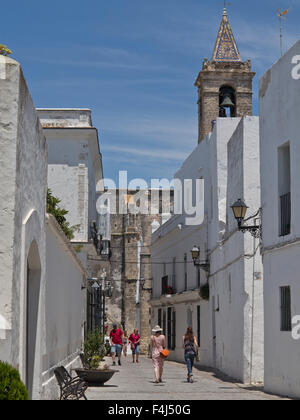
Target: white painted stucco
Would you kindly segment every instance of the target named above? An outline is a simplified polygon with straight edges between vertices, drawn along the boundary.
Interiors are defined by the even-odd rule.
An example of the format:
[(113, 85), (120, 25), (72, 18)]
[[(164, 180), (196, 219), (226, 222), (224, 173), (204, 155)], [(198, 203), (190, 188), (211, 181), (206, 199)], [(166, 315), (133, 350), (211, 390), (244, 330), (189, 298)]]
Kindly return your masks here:
[[(249, 233), (244, 234), (237, 231), (237, 224), (230, 207), (238, 198), (243, 198), (249, 207), (248, 217), (260, 208), (259, 165), (259, 117), (245, 117), (240, 121), (227, 146), (228, 161), (227, 172), (227, 179), (226, 216), (227, 223), (219, 241), (210, 244), (211, 271), (210, 282), (212, 298), (215, 302), (215, 323), (216, 351), (215, 366), (229, 375), (245, 383), (256, 382), (261, 382), (263, 377), (263, 284), (262, 267), (258, 239), (254, 239)], [(247, 224), (255, 224), (254, 219)], [(222, 206), (224, 202), (222, 197)]]
[[(300, 101), (299, 92), (300, 78), (293, 78), (292, 73), (296, 65), (293, 58), (300, 55), (300, 40), (268, 70), (260, 80), (260, 144), (261, 166), (261, 189), (263, 237), (264, 287), (265, 321), (265, 390), (293, 397), (300, 397), (300, 363), (299, 340), (293, 340), (291, 331), (281, 331), (280, 318), (280, 286), (290, 286), (291, 294), (291, 316), (300, 315), (300, 285), (299, 281), (300, 263), (299, 259), (300, 243), (300, 220), (298, 216), (300, 209), (300, 190), (299, 185), (300, 169), (300, 145), (299, 141), (300, 123), (299, 117)], [(279, 171), (279, 148), (289, 142), (290, 150), (291, 232), (288, 236), (279, 236), (280, 213), (279, 208), (279, 197), (281, 193), (281, 175)]]
[[(171, 352), (171, 359), (184, 361), (181, 339), (191, 322), (195, 335), (200, 337), (200, 364), (217, 368), (231, 376), (245, 382), (262, 380), (263, 371), (263, 333), (262, 272), (259, 252), (255, 254), (255, 258), (245, 259), (244, 254), (251, 254), (253, 250), (253, 240), (237, 232), (237, 225), (231, 214), (232, 201), (244, 196), (255, 212), (259, 207), (259, 152), (258, 117), (247, 117), (243, 119), (238, 118), (218, 119), (211, 134), (205, 137), (183, 164), (181, 168), (175, 175), (178, 180), (204, 178), (204, 221), (201, 225), (189, 226), (185, 224), (186, 215), (176, 215), (153, 233), (151, 250), (152, 258), (153, 291), (152, 304), (152, 326), (158, 322), (158, 309), (166, 310), (171, 306), (176, 312), (176, 350)], [(201, 253), (200, 258), (203, 263), (209, 255), (210, 263), (210, 298), (209, 302), (203, 300), (199, 294), (197, 271), (193, 264), (190, 251), (194, 245), (199, 246)], [(176, 294), (167, 297), (161, 295), (161, 280), (164, 275), (168, 275), (171, 283), (175, 265)], [(187, 253), (187, 289), (185, 291), (184, 258)], [(260, 273), (260, 284), (253, 283), (254, 271)], [(200, 285), (206, 284), (206, 273), (201, 269)], [(200, 334), (197, 319), (198, 306), (200, 309)], [(231, 275), (231, 287), (228, 280)]]
[(91, 111), (78, 109), (37, 109), (48, 144), (48, 185), (54, 195), (61, 200), (61, 206), (69, 212), (66, 217), (71, 226), (80, 226), (75, 232), (73, 242), (86, 243), (90, 240), (90, 225), (93, 220), (99, 224), (99, 217), (96, 210), (97, 191), (101, 191), (101, 181), (103, 177), (102, 158), (99, 149), (97, 129), (92, 126)]
[[(5, 334), (5, 339), (0, 339), (0, 359), (7, 361), (19, 369), (22, 379), (26, 383), (28, 379), (26, 369), (26, 354), (28, 349), (26, 344), (27, 324), (27, 290), (30, 286), (26, 268), (40, 267), (38, 280), (39, 284), (35, 320), (35, 353), (30, 355), (32, 382), (30, 387), (34, 398), (38, 396), (41, 383), (40, 371), (41, 367), (41, 348), (43, 339), (42, 311), (44, 303), (43, 297), (45, 288), (45, 202), (47, 182), (47, 151), (46, 142), (19, 64), (15, 61), (6, 57), (1, 57), (2, 76), (0, 80), (0, 135), (1, 161), (0, 210), (1, 214), (0, 235), (0, 262), (1, 266), (0, 281), (0, 314), (5, 319), (7, 328)], [(34, 244), (36, 248), (35, 256), (37, 261), (32, 260), (28, 261), (29, 253)], [(29, 331), (33, 330), (33, 325), (28, 325)]]
[(47, 214), (46, 237), (46, 279), (45, 302), (45, 331), (46, 335), (45, 346), (43, 353), (42, 394), (42, 399), (56, 399), (59, 395), (59, 389), (54, 374), (54, 368), (61, 365), (71, 367), (80, 366), (79, 353), (82, 349), (84, 334), (84, 325), (86, 318), (86, 290), (81, 288), (85, 285), (86, 274), (84, 268), (75, 252), (57, 224), (53, 216)]
[(53, 376), (53, 367), (62, 364), (67, 367), (71, 367), (78, 363), (78, 353), (82, 344), (86, 302), (85, 293), (81, 288), (85, 281), (86, 273), (71, 245), (62, 232), (52, 216), (47, 216), (47, 228), (45, 219), (48, 163), (46, 139), (24, 79), (19, 63), (9, 58), (0, 56), (0, 157), (1, 161), (0, 170), (0, 262), (1, 266), (0, 279), (0, 360), (6, 361), (19, 370), (22, 380), (28, 388), (31, 399), (58, 398), (58, 388)]

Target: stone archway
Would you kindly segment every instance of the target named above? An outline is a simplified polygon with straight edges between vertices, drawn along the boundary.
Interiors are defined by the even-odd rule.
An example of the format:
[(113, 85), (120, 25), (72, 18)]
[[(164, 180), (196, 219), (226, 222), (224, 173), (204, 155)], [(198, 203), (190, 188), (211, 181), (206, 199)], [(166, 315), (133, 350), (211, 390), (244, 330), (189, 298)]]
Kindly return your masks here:
[(41, 262), (37, 243), (34, 240), (31, 244), (28, 254), (27, 261), (27, 280), (26, 303), (26, 378), (26, 384), (30, 397), (32, 397), (35, 379), (39, 373), (36, 374), (36, 361), (38, 356), (36, 351), (38, 334), (38, 320), (40, 297), (41, 275)]

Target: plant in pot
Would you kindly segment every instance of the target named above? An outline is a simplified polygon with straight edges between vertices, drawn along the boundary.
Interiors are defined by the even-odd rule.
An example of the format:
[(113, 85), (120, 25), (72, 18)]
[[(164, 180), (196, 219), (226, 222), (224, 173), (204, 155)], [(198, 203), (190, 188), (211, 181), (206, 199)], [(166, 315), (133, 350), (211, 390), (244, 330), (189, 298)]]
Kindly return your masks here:
[(207, 283), (203, 285), (200, 288), (200, 295), (203, 299), (208, 301), (210, 296), (210, 291), (209, 284)]
[(100, 331), (96, 330), (88, 333), (86, 340), (84, 342), (84, 347), (82, 355), (81, 353), (81, 358), (84, 368), (82, 369), (76, 369), (76, 372), (79, 377), (83, 379), (89, 384), (93, 386), (97, 386), (102, 385), (110, 379), (116, 371), (109, 369), (109, 367), (105, 361), (104, 357), (106, 356), (107, 351), (104, 342), (104, 335), (100, 333)]

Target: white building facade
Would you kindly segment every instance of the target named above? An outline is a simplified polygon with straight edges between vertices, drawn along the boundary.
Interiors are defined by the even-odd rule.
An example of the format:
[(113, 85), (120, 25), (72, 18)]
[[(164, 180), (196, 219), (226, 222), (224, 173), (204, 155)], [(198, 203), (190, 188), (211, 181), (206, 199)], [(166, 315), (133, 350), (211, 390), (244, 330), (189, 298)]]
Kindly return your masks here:
[(54, 195), (61, 200), (60, 206), (64, 208), (69, 212), (66, 217), (71, 226), (78, 226), (72, 241), (83, 244), (88, 243), (91, 239), (90, 225), (94, 220), (99, 227), (99, 219), (96, 207), (98, 193), (103, 191), (102, 178), (103, 180), (102, 157), (100, 153), (97, 129), (92, 125), (91, 113), (90, 109), (37, 109), (38, 113), (48, 145), (48, 185)]
[(300, 314), (300, 284), (299, 280), (300, 266), (299, 256), (300, 248), (300, 225), (298, 214), (300, 207), (299, 171), (300, 151), (299, 137), (300, 127), (299, 115), (300, 103), (299, 93), (300, 79), (299, 63), (300, 55), (300, 40), (282, 58), (270, 68), (260, 80), (260, 116), (261, 192), (263, 237), (262, 248), (264, 271), (265, 338), (265, 390), (272, 392), (300, 398), (300, 365), (299, 340), (292, 338), (293, 317)]
[(0, 218), (0, 259), (1, 263), (0, 286), (0, 360), (8, 362), (20, 371), (21, 378), (27, 388), (31, 399), (56, 399), (60, 393), (54, 375), (55, 367), (62, 365), (68, 368), (79, 366), (79, 354), (84, 338), (83, 329), (86, 318), (86, 291), (81, 288), (86, 285), (86, 271), (71, 245), (53, 217), (46, 214), (46, 201), (48, 164), (47, 143), (19, 63), (9, 58), (0, 55), (0, 149), (1, 153)]
[[(263, 376), (263, 326), (262, 273), (258, 245), (249, 234), (239, 233), (230, 206), (239, 198), (244, 196), (255, 209), (259, 208), (260, 193), (259, 186), (259, 156), (258, 117), (247, 117), (243, 118), (218, 118), (212, 133), (206, 136), (183, 164), (181, 168), (175, 175), (175, 179), (204, 179), (204, 222), (194, 226), (186, 224), (186, 214), (174, 216), (153, 234), (151, 247), (153, 284), (152, 309), (152, 324), (161, 324), (166, 336), (172, 360), (184, 362), (184, 355), (181, 342), (187, 327), (192, 326), (200, 348), (200, 365), (215, 368), (243, 382), (261, 381)], [(209, 274), (194, 266), (190, 250), (196, 245), (200, 250), (200, 259), (202, 263), (208, 261), (210, 265)], [(202, 287), (209, 282), (209, 300), (203, 299)], [(254, 283), (255, 276), (260, 280)]]

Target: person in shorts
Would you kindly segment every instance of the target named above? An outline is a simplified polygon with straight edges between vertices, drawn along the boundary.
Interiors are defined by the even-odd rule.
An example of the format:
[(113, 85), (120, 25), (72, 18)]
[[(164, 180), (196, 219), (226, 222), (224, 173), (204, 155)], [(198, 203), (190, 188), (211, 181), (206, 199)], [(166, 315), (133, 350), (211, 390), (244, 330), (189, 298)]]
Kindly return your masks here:
[(113, 362), (113, 366), (117, 365), (116, 364), (115, 360), (116, 354), (118, 358), (118, 363), (120, 367), (121, 365), (121, 359), (123, 344), (123, 332), (122, 330), (118, 328), (116, 323), (114, 323), (113, 326), (112, 330), (110, 332), (111, 352), (111, 354)]
[(134, 329), (134, 332), (130, 335), (129, 339), (131, 346), (133, 361), (134, 364), (135, 362), (135, 356), (136, 358), (136, 363), (139, 363), (140, 342), (141, 339), (138, 329)]

